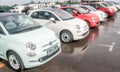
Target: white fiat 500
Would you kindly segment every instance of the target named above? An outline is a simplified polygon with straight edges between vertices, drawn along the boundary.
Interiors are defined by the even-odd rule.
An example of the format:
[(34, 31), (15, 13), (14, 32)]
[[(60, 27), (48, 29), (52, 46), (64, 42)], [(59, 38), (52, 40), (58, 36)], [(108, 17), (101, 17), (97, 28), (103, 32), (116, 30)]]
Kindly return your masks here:
[(87, 36), (89, 33), (89, 28), (87, 24), (84, 20), (76, 18), (75, 18), (68, 13), (60, 9), (54, 8), (50, 8), (48, 9), (34, 10), (29, 12), (29, 16), (31, 17), (38, 22), (42, 24), (44, 25), (42, 26), (46, 26), (51, 29), (56, 33), (57, 37), (61, 39), (62, 42), (70, 42), (74, 40), (78, 40), (83, 38)]
[(99, 20), (102, 21), (106, 20), (108, 16), (105, 12), (98, 10), (97, 10), (93, 7), (89, 5), (80, 5), (82, 6), (79, 6), (83, 8), (91, 13), (92, 13), (98, 16)]
[(40, 26), (41, 25), (37, 23), (32, 20), (32, 19), (25, 15), (21, 14), (5, 13), (1, 13), (0, 16), (0, 58), (4, 59), (8, 61), (10, 65), (13, 70), (18, 71), (23, 70), (25, 68), (29, 68), (38, 66), (43, 64), (47, 62), (53, 58), (61, 52), (60, 44), (60, 40), (55, 36), (54, 32), (47, 28)]

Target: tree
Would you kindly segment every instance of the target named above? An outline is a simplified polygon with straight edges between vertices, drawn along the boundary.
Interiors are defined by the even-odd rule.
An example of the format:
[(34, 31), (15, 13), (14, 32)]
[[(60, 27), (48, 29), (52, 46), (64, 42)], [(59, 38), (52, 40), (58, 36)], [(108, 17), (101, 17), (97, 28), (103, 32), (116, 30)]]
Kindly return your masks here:
[(16, 4), (12, 5), (15, 6), (19, 6)]
[(29, 2), (32, 3), (36, 3), (33, 1)]
[(42, 2), (39, 1), (38, 3), (40, 4)]

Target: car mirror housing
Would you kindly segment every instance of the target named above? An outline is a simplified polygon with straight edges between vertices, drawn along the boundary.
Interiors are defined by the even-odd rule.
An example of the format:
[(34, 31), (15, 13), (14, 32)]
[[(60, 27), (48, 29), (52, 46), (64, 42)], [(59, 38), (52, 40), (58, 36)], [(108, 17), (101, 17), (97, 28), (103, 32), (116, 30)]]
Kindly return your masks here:
[(54, 23), (56, 23), (55, 18), (50, 18), (51, 19), (48, 19)]

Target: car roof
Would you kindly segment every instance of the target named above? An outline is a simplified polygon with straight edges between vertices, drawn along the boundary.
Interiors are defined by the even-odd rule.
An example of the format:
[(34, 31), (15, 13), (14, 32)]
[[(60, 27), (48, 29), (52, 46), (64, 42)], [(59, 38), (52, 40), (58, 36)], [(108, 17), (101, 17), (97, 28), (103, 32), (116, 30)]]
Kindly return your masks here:
[[(57, 11), (62, 9), (56, 8), (40, 8), (42, 9), (34, 10), (30, 10), (29, 13), (37, 11)], [(28, 13), (28, 15), (29, 15), (29, 14)]]
[(18, 13), (0, 13), (0, 17), (10, 16), (15, 15), (21, 15)]
[(62, 10), (58, 8), (44, 8), (40, 10), (48, 10), (52, 11), (57, 10)]
[(82, 7), (92, 7), (89, 5), (79, 5)]
[(104, 3), (106, 2), (84, 2), (81, 4), (97, 4)]

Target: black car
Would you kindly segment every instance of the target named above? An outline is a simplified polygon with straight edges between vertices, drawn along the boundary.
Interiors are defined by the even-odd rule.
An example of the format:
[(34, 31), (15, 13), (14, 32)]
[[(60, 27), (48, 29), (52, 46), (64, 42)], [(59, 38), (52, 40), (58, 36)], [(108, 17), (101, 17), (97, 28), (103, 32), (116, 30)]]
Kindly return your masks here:
[(4, 10), (0, 10), (0, 13), (6, 12)]

